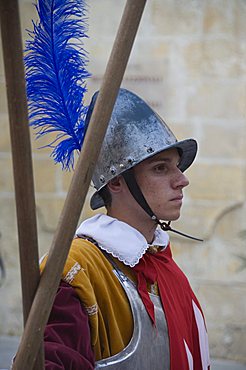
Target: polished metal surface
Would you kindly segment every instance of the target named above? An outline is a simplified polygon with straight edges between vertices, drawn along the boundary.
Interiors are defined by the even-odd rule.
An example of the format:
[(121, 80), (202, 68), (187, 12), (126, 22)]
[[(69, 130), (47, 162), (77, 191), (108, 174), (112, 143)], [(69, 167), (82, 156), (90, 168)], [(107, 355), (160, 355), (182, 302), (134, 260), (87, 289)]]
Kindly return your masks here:
[[(0, 370), (8, 370), (10, 367), (11, 362), (12, 364), (12, 359), (16, 353), (18, 348), (18, 346), (20, 339), (19, 337), (7, 336), (0, 336)], [(221, 359), (212, 359), (211, 362), (211, 369), (214, 370), (246, 370), (246, 365), (245, 363), (235, 362), (231, 360)], [(155, 370), (152, 366), (151, 370)], [(133, 369), (128, 369), (131, 370)]]
[(122, 285), (128, 297), (132, 311), (134, 323), (134, 328), (133, 335), (129, 343), (125, 349), (119, 353), (111, 357), (98, 361), (96, 365), (95, 369), (126, 370), (134, 369), (135, 370), (170, 370), (169, 342), (166, 321), (159, 297), (153, 294), (150, 295), (155, 307), (156, 327), (153, 326), (134, 284), (118, 269), (114, 271)]
[[(190, 166), (194, 159), (197, 151), (197, 142), (193, 139), (189, 139), (178, 142), (175, 136), (165, 122), (139, 97), (133, 93), (125, 89), (120, 89), (102, 146), (92, 179), (96, 190), (99, 190), (108, 183), (111, 179), (144, 160), (164, 150), (175, 147), (180, 149), (181, 158), (180, 163), (180, 168), (183, 172)], [(96, 193), (92, 198), (91, 203), (93, 209), (103, 206), (103, 202), (100, 196)], [(91, 112), (95, 103), (95, 99), (93, 99), (89, 110)]]

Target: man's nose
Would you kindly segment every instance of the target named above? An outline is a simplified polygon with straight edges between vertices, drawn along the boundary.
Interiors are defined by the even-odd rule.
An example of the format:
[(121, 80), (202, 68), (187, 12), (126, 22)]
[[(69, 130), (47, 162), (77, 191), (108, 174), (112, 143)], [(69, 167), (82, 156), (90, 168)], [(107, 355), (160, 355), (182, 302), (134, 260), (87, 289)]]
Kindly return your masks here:
[(175, 186), (179, 188), (183, 188), (189, 185), (189, 181), (186, 175), (178, 169), (179, 173), (177, 174), (176, 183), (175, 181)]

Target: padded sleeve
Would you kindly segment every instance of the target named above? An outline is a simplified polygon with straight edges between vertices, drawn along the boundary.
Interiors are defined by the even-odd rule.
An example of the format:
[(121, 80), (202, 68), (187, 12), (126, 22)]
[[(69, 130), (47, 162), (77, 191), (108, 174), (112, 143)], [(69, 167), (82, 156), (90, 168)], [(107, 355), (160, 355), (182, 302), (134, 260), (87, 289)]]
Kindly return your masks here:
[(80, 301), (74, 289), (69, 285), (64, 282), (61, 282), (55, 298), (52, 310), (47, 324), (45, 330), (44, 338), (45, 356), (45, 370), (73, 370), (78, 369), (89, 370), (94, 369), (95, 364), (94, 355), (91, 346), (89, 323), (87, 314), (82, 306)]

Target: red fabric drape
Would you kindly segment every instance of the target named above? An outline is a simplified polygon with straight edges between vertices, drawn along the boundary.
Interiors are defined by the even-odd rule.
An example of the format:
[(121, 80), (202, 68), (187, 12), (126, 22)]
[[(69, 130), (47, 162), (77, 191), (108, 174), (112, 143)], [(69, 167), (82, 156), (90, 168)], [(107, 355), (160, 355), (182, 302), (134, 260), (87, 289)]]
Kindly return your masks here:
[(167, 322), (168, 330), (169, 334), (171, 370), (189, 370), (188, 358), (184, 342), (185, 341), (190, 351), (193, 358), (193, 366), (194, 370), (202, 370), (198, 331), (192, 302), (193, 300), (200, 310), (200, 306), (194, 294), (186, 277), (177, 265), (172, 258), (170, 245), (164, 250), (154, 254), (150, 253), (146, 253), (139, 262), (133, 269), (137, 276), (138, 290), (146, 309), (154, 325), (155, 325), (154, 307), (147, 290), (147, 281), (151, 284), (157, 281), (160, 296)]

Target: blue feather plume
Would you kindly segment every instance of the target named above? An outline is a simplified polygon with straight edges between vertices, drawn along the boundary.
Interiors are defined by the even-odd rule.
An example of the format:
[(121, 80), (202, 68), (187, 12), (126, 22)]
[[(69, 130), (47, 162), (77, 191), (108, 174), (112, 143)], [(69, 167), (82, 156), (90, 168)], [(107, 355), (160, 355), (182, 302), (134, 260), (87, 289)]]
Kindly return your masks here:
[(36, 25), (33, 21), (33, 31), (29, 31), (30, 40), (26, 41), (25, 59), (27, 91), (30, 124), (36, 131), (37, 138), (53, 132), (57, 133), (55, 140), (47, 146), (53, 149), (51, 154), (56, 162), (60, 162), (63, 169), (72, 169), (74, 162), (74, 151), (80, 151), (86, 131), (85, 120), (88, 107), (83, 104), (84, 95), (87, 90), (85, 81), (90, 75), (86, 68), (88, 61), (87, 53), (81, 45), (81, 39), (86, 36), (86, 4), (84, 0), (39, 0), (36, 7), (39, 17), (39, 21)]

